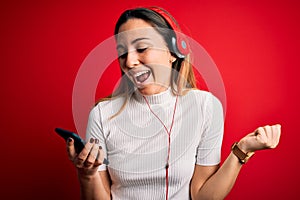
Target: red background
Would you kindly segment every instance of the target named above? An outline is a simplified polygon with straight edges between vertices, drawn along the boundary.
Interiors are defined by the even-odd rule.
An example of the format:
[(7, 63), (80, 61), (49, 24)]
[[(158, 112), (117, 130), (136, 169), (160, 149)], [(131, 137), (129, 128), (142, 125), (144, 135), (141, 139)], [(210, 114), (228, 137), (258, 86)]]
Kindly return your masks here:
[[(130, 7), (155, 5), (160, 6), (171, 12), (181, 25), (188, 28), (190, 35), (206, 49), (216, 63), (224, 80), (227, 97), (227, 112), (222, 157), (222, 162), (229, 152), (232, 143), (262, 124), (282, 123), (282, 137), (279, 147), (274, 150), (259, 152), (243, 168), (235, 186), (226, 199), (295, 199), (298, 195), (298, 182), (300, 178), (298, 170), (299, 149), (297, 145), (300, 138), (298, 129), (300, 108), (299, 103), (299, 60), (300, 6), (298, 2), (290, 0), (270, 1), (201, 1), (113, 1), (106, 3), (95, 1), (84, 2), (80, 1), (12, 1), (0, 3), (1, 35), (0, 39), (1, 49), (1, 77), (0, 81), (1, 93), (1, 163), (0, 174), (1, 180), (0, 199), (79, 199), (79, 188), (75, 170), (67, 158), (64, 143), (53, 131), (54, 127), (61, 126), (71, 130), (75, 130), (72, 114), (72, 91), (75, 78), (80, 65), (91, 50), (101, 42), (112, 35), (115, 22), (122, 11)], [(97, 97), (106, 95), (110, 90), (109, 82), (118, 79), (108, 74), (118, 69), (110, 67), (109, 72), (102, 77)]]

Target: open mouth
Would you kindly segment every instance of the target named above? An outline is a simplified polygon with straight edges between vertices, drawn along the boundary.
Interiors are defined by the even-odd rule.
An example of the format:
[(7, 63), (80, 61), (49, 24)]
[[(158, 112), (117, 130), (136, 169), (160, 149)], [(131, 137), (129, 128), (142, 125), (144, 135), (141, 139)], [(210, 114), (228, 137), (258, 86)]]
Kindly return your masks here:
[(144, 70), (146, 71), (136, 72), (138, 73), (134, 74), (134, 77), (137, 83), (142, 83), (146, 81), (149, 77), (151, 73), (151, 71), (149, 70)]

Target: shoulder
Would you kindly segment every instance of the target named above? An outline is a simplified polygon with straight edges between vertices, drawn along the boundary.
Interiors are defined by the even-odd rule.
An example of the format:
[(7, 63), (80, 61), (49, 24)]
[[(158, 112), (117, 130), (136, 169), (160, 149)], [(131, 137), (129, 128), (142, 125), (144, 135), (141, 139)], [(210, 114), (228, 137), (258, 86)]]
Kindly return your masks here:
[(193, 95), (197, 97), (206, 98), (211, 95), (212, 95), (210, 92), (202, 90), (196, 89), (191, 89), (187, 90), (187, 91), (185, 95), (189, 96)]
[(116, 106), (125, 102), (126, 98), (123, 96), (119, 96), (117, 97), (107, 98), (102, 100), (97, 103), (94, 107), (95, 109), (95, 107), (99, 109), (104, 108), (110, 106)]
[(92, 116), (94, 114), (98, 115), (107, 116), (105, 115), (111, 116), (117, 113), (122, 107), (126, 102), (126, 97), (120, 96), (119, 97), (109, 98), (111, 99), (106, 99), (97, 103), (92, 109), (91, 112)]
[(183, 101), (188, 102), (188, 103), (193, 105), (194, 106), (196, 105), (201, 108), (201, 110), (205, 111), (206, 112), (212, 112), (213, 110), (222, 113), (223, 111), (223, 107), (221, 101), (214, 95), (210, 92), (197, 89), (190, 89), (183, 97)]
[(189, 89), (183, 96), (184, 99), (188, 99), (190, 100), (194, 99), (198, 102), (201, 102), (203, 104), (219, 102), (220, 103), (219, 99), (210, 92), (202, 90), (196, 89)]

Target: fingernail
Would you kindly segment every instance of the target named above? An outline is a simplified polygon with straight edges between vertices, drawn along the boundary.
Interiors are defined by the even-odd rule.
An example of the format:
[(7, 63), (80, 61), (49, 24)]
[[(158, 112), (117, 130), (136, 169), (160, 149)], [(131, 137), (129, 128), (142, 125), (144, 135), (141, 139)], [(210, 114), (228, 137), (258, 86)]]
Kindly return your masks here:
[(68, 143), (72, 142), (72, 138), (69, 137), (67, 140)]
[(104, 164), (108, 165), (109, 163), (107, 159), (105, 158), (104, 157), (103, 164)]
[(90, 138), (90, 143), (93, 143), (94, 142), (94, 138)]
[(98, 144), (99, 142), (99, 140), (97, 139), (95, 139), (95, 144)]

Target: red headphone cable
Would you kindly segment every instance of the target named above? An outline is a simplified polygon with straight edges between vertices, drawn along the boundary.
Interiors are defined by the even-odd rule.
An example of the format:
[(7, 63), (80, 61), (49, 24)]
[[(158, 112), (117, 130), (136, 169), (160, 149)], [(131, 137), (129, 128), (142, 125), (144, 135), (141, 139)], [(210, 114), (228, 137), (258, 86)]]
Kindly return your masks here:
[(166, 172), (166, 200), (168, 200), (168, 192), (169, 186), (168, 171), (169, 167), (170, 149), (170, 140), (171, 132), (173, 127), (175, 115), (176, 110), (177, 106), (178, 99), (178, 95), (176, 95), (176, 99), (173, 112), (172, 120), (170, 128), (170, 130), (168, 130), (166, 126), (162, 121), (154, 112), (151, 108), (151, 107), (148, 101), (144, 95), (143, 97), (147, 104), (149, 109), (153, 115), (157, 118), (164, 127), (165, 130), (168, 136), (168, 149), (166, 163), (166, 168), (165, 166)]

